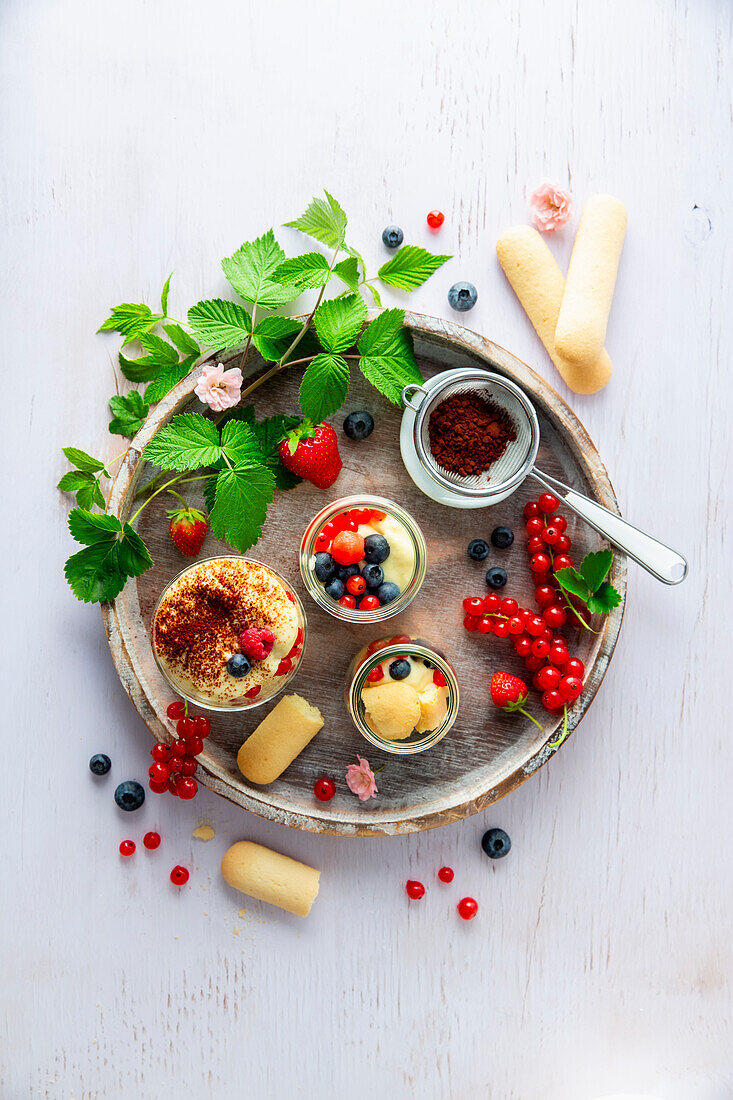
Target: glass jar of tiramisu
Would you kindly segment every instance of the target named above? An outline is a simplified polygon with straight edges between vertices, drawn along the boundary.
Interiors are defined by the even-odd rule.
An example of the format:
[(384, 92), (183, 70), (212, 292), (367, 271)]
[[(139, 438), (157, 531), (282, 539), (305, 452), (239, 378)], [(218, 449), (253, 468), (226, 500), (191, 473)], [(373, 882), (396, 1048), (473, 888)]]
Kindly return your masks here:
[(398, 635), (371, 642), (356, 654), (347, 671), (345, 683), (345, 701), (355, 725), (362, 735), (375, 746), (394, 754), (412, 754), (422, 752), (437, 744), (448, 732), (456, 720), (459, 704), (459, 684), (452, 665), (442, 650), (423, 639), (406, 635)]
[(425, 576), (427, 564), (427, 547), (420, 527), (406, 511), (390, 500), (376, 496), (351, 496), (332, 502), (315, 516), (304, 533), (300, 553), (300, 571), (309, 593), (318, 605), (333, 616), (343, 621), (367, 624), (380, 622), (403, 611), (417, 595)]
[(223, 556), (201, 560), (183, 570), (162, 592), (155, 610), (152, 629), (152, 646), (157, 665), (177, 694), (202, 707), (218, 711), (243, 710), (260, 705), (280, 693), (298, 669), (306, 642), (306, 616), (297, 594), (283, 577), (261, 562), (239, 556)]

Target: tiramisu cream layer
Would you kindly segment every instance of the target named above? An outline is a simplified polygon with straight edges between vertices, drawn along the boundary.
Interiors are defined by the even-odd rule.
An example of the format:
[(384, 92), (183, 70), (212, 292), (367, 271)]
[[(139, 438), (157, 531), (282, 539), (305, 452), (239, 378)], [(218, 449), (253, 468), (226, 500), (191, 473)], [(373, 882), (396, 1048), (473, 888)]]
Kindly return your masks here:
[[(158, 607), (153, 627), (153, 643), (158, 659), (171, 682), (184, 696), (210, 702), (215, 706), (242, 706), (261, 701), (283, 686), (296, 655), (293, 650), (302, 635), (300, 613), (280, 579), (264, 565), (241, 558), (220, 558), (200, 562), (184, 572), (170, 586)], [(240, 651), (239, 637), (247, 628), (260, 628), (272, 631), (276, 639), (271, 652), (264, 660), (252, 662), (247, 675), (231, 676), (226, 662)]]

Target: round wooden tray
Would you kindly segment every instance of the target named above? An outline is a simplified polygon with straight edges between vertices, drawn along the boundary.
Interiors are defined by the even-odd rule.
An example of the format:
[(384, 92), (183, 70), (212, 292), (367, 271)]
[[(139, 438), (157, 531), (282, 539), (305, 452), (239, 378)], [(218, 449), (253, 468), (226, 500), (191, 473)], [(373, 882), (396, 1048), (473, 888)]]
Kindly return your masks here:
[[(198, 777), (205, 785), (256, 814), (292, 827), (343, 835), (393, 835), (435, 827), (476, 813), (514, 789), (554, 754), (548, 744), (560, 724), (540, 707), (538, 695), (532, 691), (529, 706), (544, 728), (542, 733), (524, 717), (504, 715), (491, 705), (488, 695), (489, 674), (500, 668), (527, 675), (508, 642), (463, 631), (461, 601), (466, 594), (485, 593), (484, 571), (492, 561), (507, 568), (510, 580), (502, 593), (534, 607), (521, 508), (539, 489), (531, 480), (493, 508), (466, 512), (433, 503), (416, 488), (403, 467), (399, 450), (400, 410), (390, 405), (355, 371), (346, 407), (371, 409), (377, 426), (367, 442), (353, 443), (338, 429), (344, 467), (334, 486), (325, 493), (306, 482), (289, 492), (276, 494), (261, 539), (250, 553), (287, 576), (301, 596), (308, 617), (309, 639), (301, 668), (289, 686), (323, 711), (325, 727), (276, 783), (260, 788), (246, 782), (236, 766), (236, 754), (243, 741), (267, 713), (267, 705), (244, 714), (212, 715), (212, 733), (205, 743)], [(364, 491), (379, 493), (400, 503), (419, 521), (428, 542), (428, 574), (413, 605), (381, 627), (342, 625), (318, 608), (306, 594), (299, 575), (298, 552), (302, 533), (312, 516), (329, 500)], [(353, 653), (370, 639), (404, 632), (435, 640), (450, 656), (461, 683), (461, 708), (455, 727), (441, 743), (422, 755), (400, 757), (382, 753), (362, 740), (351, 722), (343, 699), (344, 673)], [(406, 321), (414, 336), (417, 359), (426, 378), (447, 367), (484, 365), (513, 379), (533, 397), (541, 424), (539, 467), (618, 512), (617, 502), (604, 466), (582, 425), (558, 394), (526, 365), (492, 342), (455, 324), (408, 312)], [(171, 725), (164, 712), (175, 696), (154, 665), (149, 636), (152, 611), (161, 589), (182, 568), (182, 559), (168, 539), (164, 493), (140, 515), (139, 530), (155, 560), (154, 566), (103, 609), (112, 654), (123, 684), (156, 741), (171, 739)], [(139, 460), (143, 446), (175, 413), (202, 407), (193, 393), (197, 370), (162, 400), (134, 441), (112, 485), (108, 510), (124, 520), (131, 514), (133, 495), (155, 471)], [(572, 649), (587, 665), (584, 693), (568, 713), (570, 730), (576, 728), (599, 688), (618, 637), (624, 602), (603, 620), (600, 634), (565, 628)], [(274, 377), (253, 395), (258, 418), (280, 412), (296, 412), (300, 371)], [(385, 764), (378, 777), (379, 797), (362, 804), (346, 788), (343, 771), (361, 752), (374, 767)], [(486, 563), (471, 563), (465, 553), (470, 538), (487, 537), (497, 523), (513, 527), (517, 538), (509, 551), (493, 551)], [(567, 512), (575, 561), (602, 544), (596, 533)], [(330, 803), (318, 803), (313, 794), (313, 781), (324, 773), (335, 776), (338, 793)], [(626, 590), (626, 560), (617, 552), (611, 578), (623, 598)], [(210, 556), (226, 548), (208, 535), (201, 556)], [(254, 377), (268, 366), (256, 357), (247, 364), (246, 376)], [(237, 360), (237, 353), (227, 353), (220, 361)]]

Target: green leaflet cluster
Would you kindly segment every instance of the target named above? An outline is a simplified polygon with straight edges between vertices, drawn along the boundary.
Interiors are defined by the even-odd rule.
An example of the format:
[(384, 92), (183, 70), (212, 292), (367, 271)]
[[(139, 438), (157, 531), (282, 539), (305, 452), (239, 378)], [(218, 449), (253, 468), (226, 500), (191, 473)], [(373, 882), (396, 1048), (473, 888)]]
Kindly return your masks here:
[(579, 570), (572, 567), (559, 570), (555, 573), (555, 578), (564, 590), (581, 600), (593, 614), (606, 614), (619, 605), (621, 598), (615, 587), (605, 579), (613, 563), (613, 552), (607, 549), (587, 554), (584, 558)]

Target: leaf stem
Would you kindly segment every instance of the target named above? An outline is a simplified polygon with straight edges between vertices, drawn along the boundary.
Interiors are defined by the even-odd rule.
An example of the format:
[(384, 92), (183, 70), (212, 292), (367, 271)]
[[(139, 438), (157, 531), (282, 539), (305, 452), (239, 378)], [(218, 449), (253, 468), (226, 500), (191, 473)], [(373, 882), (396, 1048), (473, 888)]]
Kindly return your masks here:
[(132, 524), (145, 507), (158, 495), (172, 485), (177, 483), (184, 484), (196, 481), (209, 480), (215, 474), (197, 476), (184, 479), (183, 474), (178, 474), (160, 487), (153, 494), (149, 496), (130, 518), (127, 522)]
[(252, 308), (251, 321), (252, 328), (248, 336), (240, 363), (240, 371), (243, 369), (252, 341), (256, 320), (257, 303), (254, 303)]
[(553, 749), (557, 749), (564, 741), (568, 734), (568, 716), (567, 705), (564, 705), (564, 715), (563, 726), (560, 734), (557, 739), (548, 742), (548, 746)]

